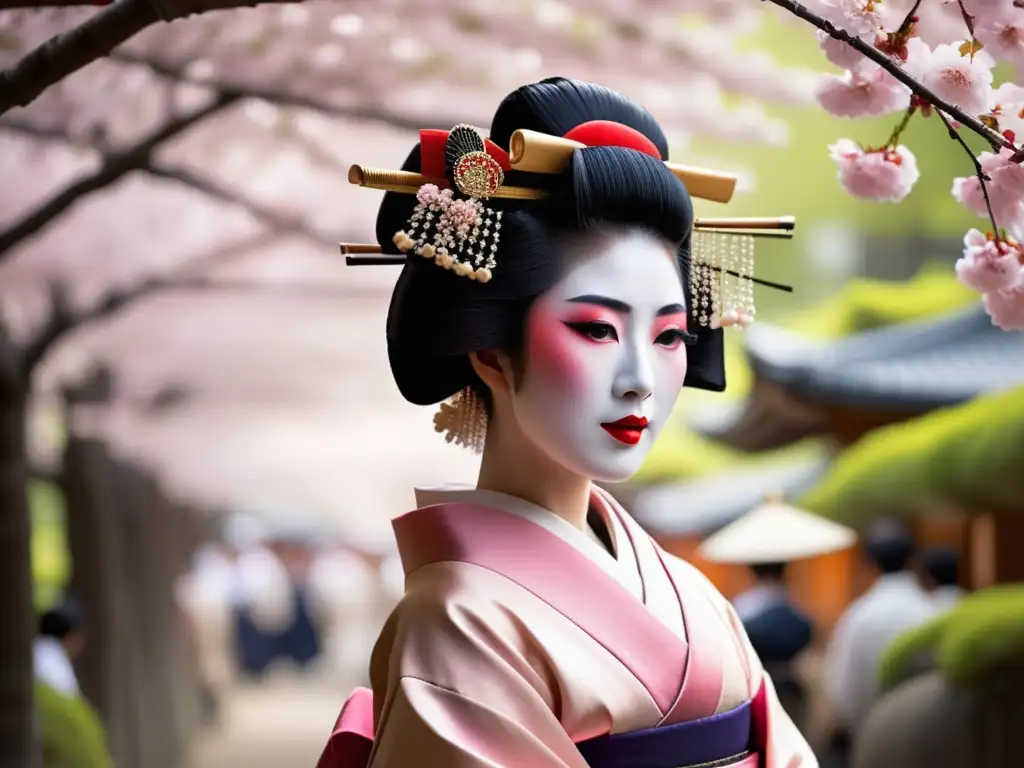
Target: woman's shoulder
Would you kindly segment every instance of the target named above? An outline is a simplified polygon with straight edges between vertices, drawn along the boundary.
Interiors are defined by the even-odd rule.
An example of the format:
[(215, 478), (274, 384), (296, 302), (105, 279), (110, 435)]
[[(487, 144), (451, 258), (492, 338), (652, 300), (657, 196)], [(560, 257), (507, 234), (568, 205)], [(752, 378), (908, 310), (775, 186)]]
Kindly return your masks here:
[(520, 617), (525, 611), (523, 604), (529, 596), (519, 586), (499, 574), (477, 565), (454, 561), (443, 561), (422, 566), (407, 576), (404, 594), (394, 609), (385, 628), (385, 634), (390, 631), (398, 643), (428, 641), (442, 644), (446, 642), (461, 644), (470, 639), (474, 641), (499, 642), (507, 645), (515, 642), (521, 633), (523, 622)]
[(540, 646), (533, 631), (538, 620), (537, 606), (529, 602), (529, 594), (498, 574), (481, 567), (459, 562), (438, 562), (418, 568), (408, 579), (405, 593), (386, 622), (373, 652), (371, 671), (375, 691), (396, 684), (401, 678), (415, 678), (444, 689), (468, 694), (480, 686), (492, 683), (495, 678), (525, 680), (547, 697), (546, 672), (538, 667), (538, 655), (530, 650)]

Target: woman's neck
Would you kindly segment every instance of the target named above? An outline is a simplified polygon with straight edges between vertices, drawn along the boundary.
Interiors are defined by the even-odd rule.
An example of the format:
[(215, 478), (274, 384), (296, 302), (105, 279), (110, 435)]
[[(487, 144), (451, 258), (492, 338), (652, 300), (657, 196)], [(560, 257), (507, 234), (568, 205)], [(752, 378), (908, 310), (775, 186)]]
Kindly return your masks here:
[(530, 442), (517, 429), (508, 435), (497, 429), (489, 429), (484, 448), (477, 485), (477, 489), (499, 492), (528, 501), (552, 512), (582, 531), (586, 529), (591, 487), (591, 481), (564, 468)]

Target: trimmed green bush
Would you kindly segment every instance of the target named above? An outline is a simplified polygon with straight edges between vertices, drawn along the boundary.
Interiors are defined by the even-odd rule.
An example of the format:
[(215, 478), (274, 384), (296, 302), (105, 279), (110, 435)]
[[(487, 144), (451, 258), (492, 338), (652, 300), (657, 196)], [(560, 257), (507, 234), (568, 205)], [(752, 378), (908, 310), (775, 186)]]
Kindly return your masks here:
[(924, 651), (933, 653), (938, 670), (952, 685), (969, 690), (983, 690), (998, 683), (1010, 669), (1024, 667), (1024, 584), (1012, 584), (992, 587), (969, 595), (953, 609), (922, 626), (909, 631), (895, 640), (882, 656), (879, 669), (880, 681), (884, 690), (899, 684), (913, 658)]
[(875, 430), (839, 457), (828, 474), (797, 503), (804, 507), (859, 529), (880, 515), (926, 513), (938, 502), (957, 504), (964, 509), (1017, 510), (1024, 498), (1024, 474), (1020, 471), (1024, 450), (1024, 387), (983, 397), (960, 406), (942, 409), (908, 422)]
[(81, 697), (64, 695), (42, 682), (37, 682), (35, 688), (35, 700), (43, 757), (43, 768), (113, 768), (113, 762), (109, 754), (103, 725), (92, 707)]

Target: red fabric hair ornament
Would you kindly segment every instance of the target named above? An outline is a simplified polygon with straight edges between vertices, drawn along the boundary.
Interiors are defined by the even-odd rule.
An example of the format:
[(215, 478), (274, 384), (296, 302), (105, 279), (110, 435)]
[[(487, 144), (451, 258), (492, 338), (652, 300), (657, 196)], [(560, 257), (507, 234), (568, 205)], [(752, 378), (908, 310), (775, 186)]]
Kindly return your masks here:
[[(653, 142), (637, 130), (617, 122), (602, 120), (595, 120), (578, 125), (566, 133), (563, 137), (591, 147), (606, 146), (620, 147), (635, 150), (659, 160), (663, 159), (660, 152)], [(421, 173), (426, 176), (437, 178), (446, 178), (446, 159), (445, 150), (449, 135), (448, 131), (433, 129), (420, 130)], [(512, 170), (508, 153), (489, 139), (484, 139), (485, 150), (488, 155), (498, 162), (504, 172)]]

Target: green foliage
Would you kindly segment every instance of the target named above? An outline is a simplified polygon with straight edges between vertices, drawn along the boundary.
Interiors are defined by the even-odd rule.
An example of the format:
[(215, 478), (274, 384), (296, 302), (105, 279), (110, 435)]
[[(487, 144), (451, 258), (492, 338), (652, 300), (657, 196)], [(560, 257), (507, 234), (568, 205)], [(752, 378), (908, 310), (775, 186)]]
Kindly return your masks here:
[(96, 713), (84, 699), (78, 696), (65, 696), (44, 683), (37, 682), (35, 688), (35, 699), (37, 715), (40, 728), (43, 759), (43, 768), (113, 768), (113, 762), (109, 754), (104, 729)]
[(921, 652), (933, 652), (939, 672), (952, 684), (968, 690), (982, 690), (997, 683), (1009, 668), (1021, 665), (1024, 654), (1024, 585), (1012, 584), (993, 587), (970, 595), (950, 611), (922, 626), (909, 631), (895, 640), (880, 659), (879, 675), (883, 689), (888, 689), (899, 683), (912, 659)]
[(64, 588), (70, 575), (70, 559), (66, 539), (63, 500), (59, 489), (51, 483), (31, 481), (28, 488), (29, 507), (32, 527), (31, 552), (36, 608), (42, 610), (52, 604)]
[(838, 458), (827, 476), (798, 502), (803, 506), (856, 528), (883, 514), (911, 514), (927, 512), (936, 500), (956, 503), (966, 510), (979, 509), (1009, 510), (1018, 508), (1024, 495), (1024, 474), (1020, 470), (1024, 447), (1024, 387), (979, 398), (961, 406), (939, 410), (915, 420), (875, 430)]
[(976, 292), (961, 285), (947, 264), (930, 264), (923, 267), (911, 281), (889, 281), (866, 279), (858, 279), (848, 282), (839, 295), (810, 310), (797, 313), (790, 324), (793, 330), (814, 338), (834, 339), (879, 328), (932, 318), (978, 302), (979, 298)]

